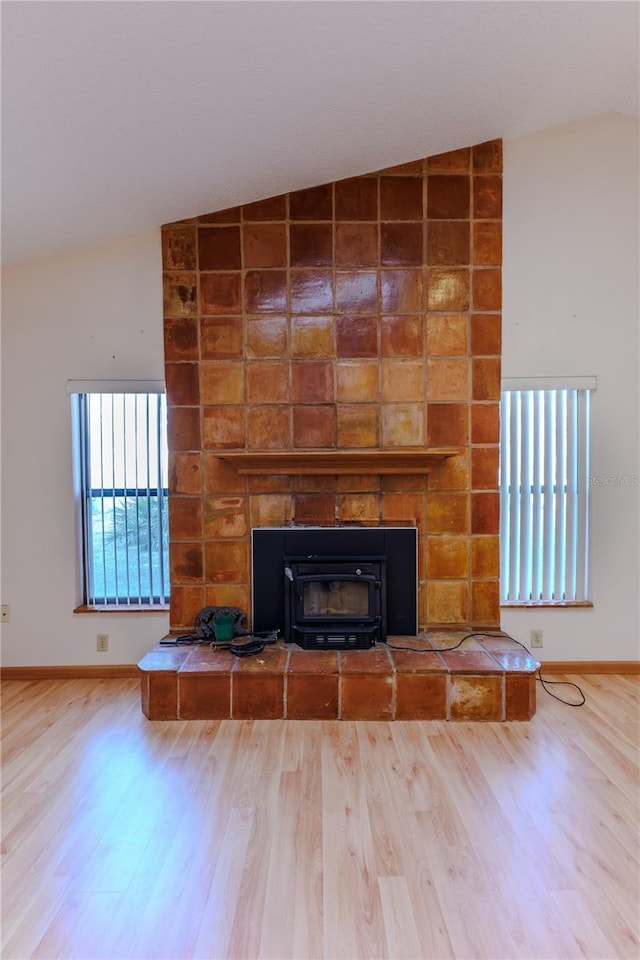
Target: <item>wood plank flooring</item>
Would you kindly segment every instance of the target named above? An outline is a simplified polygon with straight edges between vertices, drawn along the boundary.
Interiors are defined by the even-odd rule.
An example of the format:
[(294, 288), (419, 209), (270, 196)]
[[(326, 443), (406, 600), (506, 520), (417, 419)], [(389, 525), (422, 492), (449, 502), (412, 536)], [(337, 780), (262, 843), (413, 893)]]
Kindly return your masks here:
[(289, 721), (147, 721), (140, 712), (139, 683), (133, 680), (5, 681), (2, 686), (2, 960), (182, 960), (219, 958), (293, 960), (395, 960), (575, 958), (639, 958), (639, 689), (637, 676), (580, 676), (588, 703), (578, 710), (553, 701), (538, 686), (538, 712), (529, 723)]

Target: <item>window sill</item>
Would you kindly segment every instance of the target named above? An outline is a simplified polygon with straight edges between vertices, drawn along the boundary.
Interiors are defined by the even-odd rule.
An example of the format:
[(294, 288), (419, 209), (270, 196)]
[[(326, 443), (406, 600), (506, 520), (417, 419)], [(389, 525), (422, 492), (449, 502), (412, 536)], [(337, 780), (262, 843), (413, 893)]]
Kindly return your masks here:
[(537, 602), (508, 602), (500, 604), (501, 609), (534, 609), (538, 610), (551, 609), (588, 609), (594, 606), (593, 602), (587, 601), (564, 602), (546, 601), (539, 601)]
[(169, 604), (152, 606), (135, 604), (124, 606), (100, 605), (81, 605), (73, 609), (73, 613), (86, 614), (98, 613), (121, 614), (125, 614), (134, 613), (139, 614), (143, 613), (150, 614), (155, 614), (159, 613), (164, 614), (168, 613), (170, 609)]

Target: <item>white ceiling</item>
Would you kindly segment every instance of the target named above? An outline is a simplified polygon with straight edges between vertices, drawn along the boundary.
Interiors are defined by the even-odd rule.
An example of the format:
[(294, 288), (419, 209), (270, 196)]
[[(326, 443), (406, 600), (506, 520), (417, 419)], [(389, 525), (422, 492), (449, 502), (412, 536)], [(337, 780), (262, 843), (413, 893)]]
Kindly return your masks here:
[(74, 2), (6, 0), (2, 4), (2, 251), (5, 264), (32, 260), (85, 244), (123, 236), (181, 218), (357, 174), (497, 137), (507, 138), (595, 114), (616, 111), (638, 114), (638, 3), (580, 0), (404, 2), (275, 2), (190, 2)]

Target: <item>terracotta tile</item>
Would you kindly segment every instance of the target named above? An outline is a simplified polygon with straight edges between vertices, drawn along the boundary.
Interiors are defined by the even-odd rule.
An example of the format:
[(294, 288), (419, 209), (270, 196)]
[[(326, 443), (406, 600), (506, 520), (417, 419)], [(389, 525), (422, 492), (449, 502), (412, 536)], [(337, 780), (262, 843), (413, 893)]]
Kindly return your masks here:
[(536, 712), (536, 680), (534, 675), (513, 675), (507, 674), (505, 681), (506, 711), (506, 721), (523, 721), (530, 720)]
[(199, 227), (198, 232), (198, 262), (200, 270), (240, 270), (241, 264), (240, 226), (223, 226), (219, 227)]
[(376, 223), (338, 223), (335, 228), (335, 262), (337, 267), (353, 266), (364, 267), (378, 265), (378, 228)]
[(250, 313), (279, 313), (287, 309), (287, 275), (285, 270), (248, 270), (245, 276), (245, 297), (246, 311)]
[(380, 406), (382, 446), (387, 447), (405, 446), (407, 447), (424, 446), (424, 416), (422, 404), (418, 403), (390, 403)]
[(500, 620), (500, 593), (499, 580), (471, 582), (471, 607), (470, 616), (474, 626), (499, 626)]
[(428, 223), (427, 232), (426, 263), (431, 266), (469, 265), (470, 261), (470, 224), (466, 221), (441, 221), (433, 220)]
[(339, 494), (337, 498), (337, 518), (340, 523), (378, 524), (380, 517), (379, 505), (377, 494)]
[(382, 312), (391, 314), (402, 313), (420, 313), (423, 308), (423, 288), (422, 271), (418, 269), (396, 269), (394, 270), (381, 270), (380, 275), (381, 290), (380, 301)]
[(204, 491), (209, 494), (232, 493), (242, 493), (246, 491), (247, 479), (239, 474), (233, 466), (227, 463), (214, 454), (205, 453), (202, 458), (202, 466), (204, 477)]
[(201, 345), (200, 343), (201, 356), (203, 360), (226, 359), (241, 358), (243, 350), (243, 322), (241, 317), (223, 316), (214, 316), (201, 319), (200, 330)]
[(325, 184), (320, 186), (289, 193), (290, 215), (291, 220), (331, 220), (333, 215), (333, 189), (332, 184)]
[(340, 221), (376, 221), (378, 216), (378, 184), (376, 178), (361, 177), (340, 181), (335, 184), (335, 220)]
[(426, 168), (429, 173), (441, 173), (445, 172), (458, 173), (465, 173), (469, 171), (470, 165), (471, 152), (470, 148), (464, 148), (452, 151), (427, 158), (426, 163)]
[(471, 470), (472, 490), (494, 490), (498, 488), (499, 474), (499, 454), (497, 445), (487, 447), (474, 447), (471, 452)]
[(182, 319), (165, 319), (164, 324), (164, 341), (165, 361), (185, 361), (198, 359), (198, 327), (196, 318), (184, 318)]
[(233, 672), (232, 677), (232, 715), (234, 719), (280, 719), (284, 717), (284, 674), (280, 675), (273, 674), (264, 676)]
[(482, 645), (497, 662), (502, 670), (535, 677), (536, 673), (540, 666), (539, 661), (529, 654), (521, 647), (512, 642), (511, 647), (515, 647), (515, 651), (510, 648), (501, 649), (493, 638), (488, 637), (482, 639)]
[(248, 557), (247, 544), (245, 540), (229, 540), (221, 541), (205, 541), (205, 573), (207, 582), (228, 583), (241, 582), (245, 579), (248, 568)]
[(169, 465), (169, 486), (172, 495), (200, 494), (202, 481), (201, 474), (201, 453), (190, 453), (170, 452), (168, 457)]
[(468, 176), (443, 174), (428, 177), (427, 184), (427, 218), (432, 219), (468, 219), (470, 211), (470, 180)]
[(498, 535), (489, 536), (473, 536), (470, 541), (471, 553), (471, 575), (473, 579), (498, 578), (500, 573), (500, 551)]
[(170, 405), (179, 406), (189, 406), (198, 405), (200, 401), (199, 394), (199, 372), (197, 363), (175, 363), (166, 361), (165, 366), (165, 378), (167, 394), (167, 401)]
[(169, 512), (169, 523), (170, 537), (172, 541), (184, 540), (189, 541), (202, 540), (202, 519), (201, 500), (199, 496), (177, 496), (173, 490), (168, 502)]
[(244, 364), (228, 360), (221, 362), (208, 362), (201, 364), (201, 378), (202, 382), (201, 395), (203, 404), (236, 404), (244, 402), (245, 394)]
[(467, 405), (460, 403), (429, 403), (427, 410), (427, 441), (429, 446), (455, 446), (468, 444), (469, 429), (468, 425), (469, 413)]
[(196, 291), (196, 273), (164, 273), (163, 278), (163, 313), (165, 318), (178, 318), (195, 316), (197, 312)]
[(380, 321), (381, 329), (381, 356), (389, 356), (422, 357), (424, 350), (424, 324), (421, 316), (383, 316)]
[(289, 399), (289, 365), (287, 361), (267, 360), (263, 361), (251, 361), (246, 365), (247, 375), (247, 399), (249, 404), (286, 403)]
[(376, 311), (378, 302), (377, 285), (377, 271), (361, 271), (340, 272), (336, 274), (336, 303), (338, 311), (344, 311), (350, 314), (364, 314)]
[(468, 400), (470, 392), (470, 374), (469, 363), (466, 358), (439, 358), (427, 360), (427, 398), (431, 401), (461, 401)]
[(415, 402), (423, 399), (425, 384), (425, 371), (423, 362), (419, 360), (395, 359), (384, 359), (381, 364), (382, 372), (382, 396), (383, 402), (398, 401), (404, 401)]
[(454, 456), (444, 460), (428, 475), (428, 489), (434, 491), (453, 491), (468, 490), (470, 485), (470, 461), (468, 450), (464, 450)]
[(182, 227), (163, 227), (162, 232), (162, 255), (163, 271), (192, 271), (196, 269), (196, 227), (184, 226)]
[[(389, 636), (387, 639), (389, 643), (388, 649), (398, 674), (426, 675), (431, 674), (445, 674), (444, 664), (438, 654), (431, 649), (426, 643), (424, 636), (409, 637), (405, 636)], [(402, 647), (413, 647), (413, 649), (392, 649), (396, 645)]]
[(175, 674), (149, 673), (143, 679), (143, 688), (142, 707), (144, 715), (150, 720), (172, 720), (178, 718), (177, 693), (177, 683)]
[(503, 155), (502, 148), (502, 140), (497, 139), (473, 146), (472, 150), (473, 162), (473, 168), (475, 173), (498, 173), (502, 172)]
[(468, 584), (466, 580), (435, 580), (427, 582), (427, 602), (429, 623), (454, 624), (462, 624), (468, 622)]
[(501, 270), (497, 268), (485, 268), (473, 270), (473, 310), (501, 310), (502, 300), (502, 291)]
[(244, 406), (211, 406), (203, 409), (203, 423), (204, 447), (211, 449), (232, 449), (245, 447), (245, 427)]
[(382, 477), (368, 474), (351, 474), (349, 475), (340, 475), (337, 479), (337, 486), (338, 492), (344, 493), (365, 492), (371, 492), (378, 493), (381, 488), (381, 483)]
[(185, 586), (171, 585), (170, 617), (172, 628), (185, 628), (189, 630), (193, 629), (195, 616), (205, 605), (205, 598), (204, 589), (201, 585), (195, 586)]
[(286, 228), (284, 223), (245, 223), (242, 230), (243, 267), (251, 268), (285, 267), (287, 263), (287, 245)]
[(331, 405), (316, 406), (306, 405), (293, 408), (293, 432), (294, 448), (335, 448), (336, 434), (336, 414), (335, 407)]
[(379, 174), (393, 176), (410, 176), (421, 175), (423, 171), (424, 161), (421, 159), (415, 161), (411, 161), (395, 165), (391, 167), (379, 171)]
[[(472, 403), (471, 408), (471, 443), (498, 443), (500, 438), (500, 420), (498, 403)], [(484, 375), (481, 375), (480, 381), (484, 381)]]
[(383, 265), (394, 265), (403, 266), (420, 265), (423, 261), (423, 230), (422, 223), (382, 223), (380, 230), (380, 258)]
[(499, 530), (500, 504), (498, 492), (483, 492), (471, 494), (471, 533), (476, 534), (497, 534)]
[(382, 518), (389, 525), (396, 524), (400, 526), (408, 525), (416, 527), (420, 536), (424, 535), (425, 531), (426, 511), (426, 501), (423, 493), (385, 493), (382, 498)]
[(303, 224), (291, 223), (290, 228), (290, 258), (291, 266), (324, 265), (331, 265), (333, 260), (333, 244), (332, 225), (328, 223), (319, 223)]
[(247, 510), (247, 498), (243, 496), (209, 496), (204, 498), (204, 536), (208, 539), (240, 539), (248, 534)]
[(286, 449), (290, 447), (291, 439), (291, 412), (289, 407), (284, 405), (265, 405), (263, 406), (251, 406), (248, 411), (248, 446), (252, 450)]
[(202, 544), (177, 542), (173, 541), (169, 547), (170, 560), (171, 584), (181, 584), (203, 581), (203, 553)]
[(251, 497), (251, 528), (270, 526), (289, 526), (292, 521), (293, 510), (292, 505), (292, 498), (290, 494), (265, 494)]
[(375, 357), (377, 353), (377, 320), (375, 316), (349, 316), (347, 317), (337, 317), (336, 322), (336, 342), (337, 354), (338, 358), (359, 357)]
[(334, 357), (334, 317), (316, 316), (291, 316), (291, 349), (293, 357)]
[(200, 431), (200, 407), (170, 407), (167, 412), (167, 428), (168, 448), (173, 451), (199, 451), (201, 446)]
[(473, 216), (478, 219), (499, 219), (502, 215), (502, 177), (489, 175), (473, 177)]
[(293, 491), (305, 493), (328, 492), (334, 492), (337, 488), (337, 477), (334, 475), (302, 475), (293, 477)]
[(158, 644), (153, 648), (143, 657), (139, 663), (140, 670), (144, 673), (170, 673), (175, 674), (190, 655), (191, 650), (187, 648), (168, 646), (161, 646)]
[(432, 311), (447, 311), (468, 310), (470, 301), (470, 275), (468, 269), (448, 268), (429, 268), (427, 275), (427, 310)]
[(262, 318), (246, 318), (245, 322), (246, 334), (246, 345), (247, 357), (251, 359), (280, 358), (287, 356), (287, 321), (285, 317), (270, 316)]
[(292, 644), (288, 668), (289, 677), (301, 675), (317, 678), (321, 676), (338, 675), (338, 655), (336, 651), (326, 650), (306, 651)]
[(394, 684), (394, 676), (344, 676), (340, 676), (341, 697), (341, 719), (348, 720), (392, 720), (392, 703)]
[(479, 649), (469, 649), (461, 648), (450, 652), (441, 651), (440, 655), (450, 673), (475, 674), (500, 674), (502, 670), (493, 657), (483, 650)]
[(231, 680), (229, 669), (225, 672), (217, 672), (213, 674), (182, 674), (179, 678), (179, 700), (178, 717), (183, 720), (208, 720), (227, 719), (231, 717), (230, 708)]
[(253, 203), (247, 204), (242, 207), (242, 219), (245, 221), (271, 221), (284, 220), (286, 217), (286, 195), (281, 195), (276, 197), (257, 201)]
[(428, 356), (463, 356), (467, 354), (468, 347), (467, 324), (467, 317), (463, 315), (432, 315), (427, 315), (426, 328), (426, 346)]
[[(398, 672), (396, 679), (396, 701), (395, 720), (446, 720), (446, 676), (433, 674), (403, 673)], [(422, 656), (416, 653), (416, 657)]]
[(473, 355), (501, 355), (501, 339), (502, 319), (500, 314), (474, 314), (471, 318), (471, 347)]
[(499, 401), (501, 392), (501, 363), (500, 358), (474, 358), (472, 362), (472, 395), (474, 400), (492, 400)]
[(382, 490), (386, 493), (401, 492), (425, 492), (427, 485), (427, 476), (415, 475), (405, 474), (407, 475), (384, 475), (380, 478)]
[(378, 443), (378, 427), (377, 406), (370, 404), (339, 404), (337, 408), (337, 442), (339, 448), (350, 448), (375, 447)]
[(214, 272), (200, 275), (200, 312), (204, 315), (237, 314), (241, 311), (242, 305), (241, 278), (240, 272)]
[(369, 402), (378, 400), (378, 361), (363, 361), (353, 360), (336, 363), (336, 391), (338, 402)]
[(333, 365), (330, 361), (295, 361), (292, 365), (292, 398), (294, 403), (332, 403), (334, 399), (334, 388)]
[[(249, 493), (254, 497), (270, 494), (289, 492), (293, 486), (293, 479), (288, 475), (282, 475), (278, 476), (270, 475), (261, 475), (248, 477)], [(290, 448), (290, 444), (287, 444), (287, 448)]]
[(468, 537), (447, 536), (430, 536), (426, 538), (426, 574), (428, 578), (439, 579), (465, 579), (468, 575)]
[(322, 314), (331, 313), (333, 308), (333, 275), (331, 270), (317, 268), (313, 270), (297, 270), (291, 272), (291, 312), (296, 313), (318, 313)]
[(340, 652), (339, 667), (341, 675), (369, 675), (376, 674), (383, 677), (390, 673), (392, 666), (391, 656), (387, 649), (384, 645), (378, 645), (366, 650), (345, 650)]
[(238, 223), (240, 220), (240, 207), (234, 207), (201, 215), (197, 218), (199, 223), (209, 223), (207, 224)]
[(423, 220), (423, 183), (422, 176), (397, 177), (382, 175), (380, 179), (380, 220)]
[(233, 606), (245, 611), (250, 611), (250, 594), (248, 584), (207, 584), (205, 591), (205, 606)]
[(502, 692), (502, 681), (500, 677), (487, 676), (483, 677), (463, 676), (451, 676), (449, 682), (449, 716), (451, 720), (458, 721), (483, 720), (488, 721), (501, 721), (504, 717), (504, 712)]
[(336, 518), (336, 497), (331, 494), (307, 494), (299, 493), (294, 496), (294, 519), (296, 524), (311, 524), (334, 526)]
[(301, 719), (334, 720), (338, 718), (338, 689), (339, 679), (337, 673), (333, 675), (321, 675), (289, 674), (287, 682), (287, 697), (286, 718), (291, 719)]
[(475, 221), (473, 228), (473, 265), (500, 265), (502, 261), (502, 224), (498, 221)]
[(469, 522), (468, 499), (466, 495), (461, 493), (429, 492), (427, 496), (427, 531), (431, 534), (467, 534)]

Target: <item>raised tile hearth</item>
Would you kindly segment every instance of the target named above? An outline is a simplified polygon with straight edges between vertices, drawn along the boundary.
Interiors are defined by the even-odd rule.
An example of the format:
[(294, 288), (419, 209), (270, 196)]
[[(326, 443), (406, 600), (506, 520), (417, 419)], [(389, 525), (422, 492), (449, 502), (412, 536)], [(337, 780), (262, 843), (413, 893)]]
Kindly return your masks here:
[[(395, 636), (369, 650), (340, 651), (306, 650), (279, 641), (253, 657), (238, 658), (226, 650), (206, 646), (157, 646), (140, 661), (142, 710), (149, 720), (288, 719), (511, 721), (532, 719), (536, 708), (536, 672), (540, 664), (519, 645), (505, 635), (467, 638), (458, 649), (446, 651), (465, 635), (459, 632), (431, 631), (413, 637)], [(407, 650), (391, 649), (392, 645), (412, 648)]]

